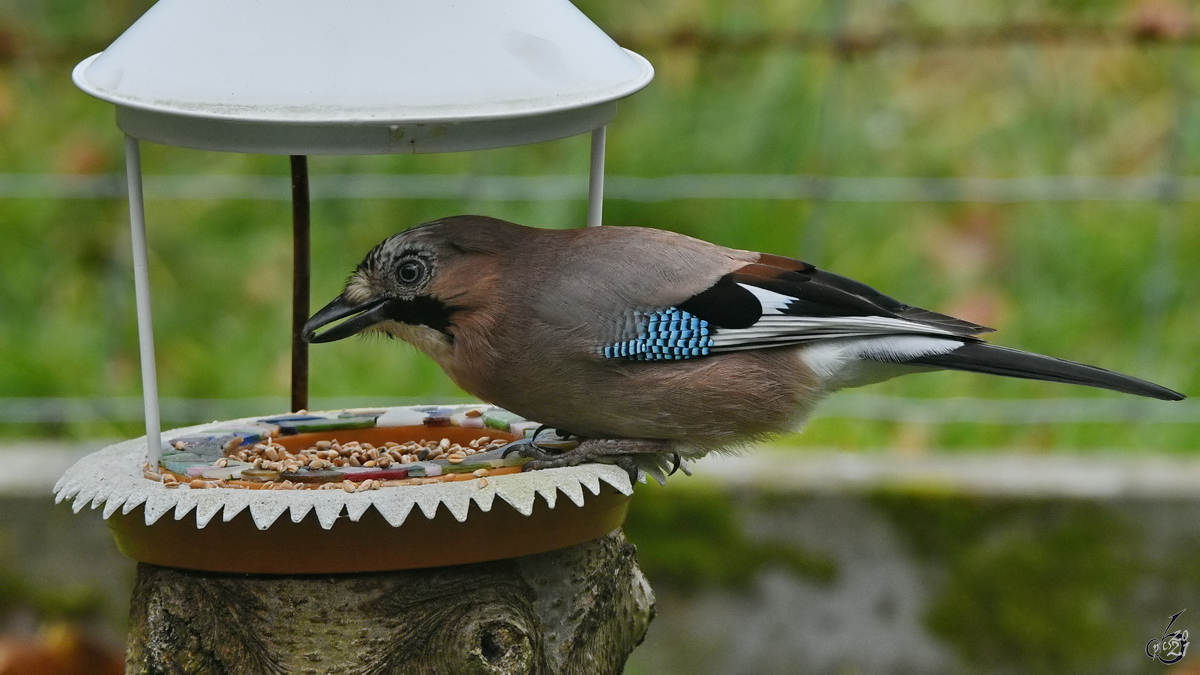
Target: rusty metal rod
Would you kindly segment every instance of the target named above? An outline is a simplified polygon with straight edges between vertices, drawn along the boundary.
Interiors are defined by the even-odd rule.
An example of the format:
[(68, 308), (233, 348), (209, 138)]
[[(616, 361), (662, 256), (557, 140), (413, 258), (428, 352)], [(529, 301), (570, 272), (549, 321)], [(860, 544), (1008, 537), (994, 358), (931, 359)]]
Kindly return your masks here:
[(310, 223), (311, 219), (307, 157), (303, 155), (291, 155), (290, 159), (293, 212), (293, 284), (292, 307), (291, 374), (291, 407), (293, 411), (306, 410), (308, 406), (308, 390), (309, 372), (308, 345), (302, 338), (302, 329), (309, 315), (311, 242), (310, 237)]
[(591, 146), (587, 221), (586, 223), (589, 227), (601, 225), (604, 193), (604, 174), (605, 158), (606, 126), (601, 126), (593, 130), (591, 138)]

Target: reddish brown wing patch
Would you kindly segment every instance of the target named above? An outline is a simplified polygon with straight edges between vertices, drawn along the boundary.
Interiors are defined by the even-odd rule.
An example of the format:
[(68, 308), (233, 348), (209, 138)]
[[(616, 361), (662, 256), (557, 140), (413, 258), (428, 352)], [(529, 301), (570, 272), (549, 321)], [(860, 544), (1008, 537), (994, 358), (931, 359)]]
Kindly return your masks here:
[(739, 268), (732, 273), (738, 275), (745, 275), (767, 279), (777, 279), (793, 273), (799, 271), (761, 263), (752, 263)]
[(762, 253), (758, 258), (757, 265), (771, 267), (789, 271), (809, 272), (815, 269), (813, 265), (802, 261), (777, 255)]

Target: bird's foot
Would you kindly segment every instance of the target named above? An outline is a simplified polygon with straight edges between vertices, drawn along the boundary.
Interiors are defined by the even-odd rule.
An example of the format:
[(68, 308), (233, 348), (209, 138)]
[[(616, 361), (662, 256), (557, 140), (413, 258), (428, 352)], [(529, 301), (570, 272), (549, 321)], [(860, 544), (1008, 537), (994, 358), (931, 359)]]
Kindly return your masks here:
[(672, 443), (666, 440), (648, 439), (577, 439), (568, 434), (559, 433), (560, 440), (543, 441), (538, 438), (546, 427), (542, 427), (532, 437), (515, 442), (504, 448), (504, 455), (515, 451), (531, 459), (523, 467), (524, 471), (575, 466), (587, 462), (613, 464), (627, 471), (632, 483), (637, 481), (642, 470), (661, 482), (665, 481), (665, 475), (673, 474), (683, 466), (681, 456), (672, 449)]

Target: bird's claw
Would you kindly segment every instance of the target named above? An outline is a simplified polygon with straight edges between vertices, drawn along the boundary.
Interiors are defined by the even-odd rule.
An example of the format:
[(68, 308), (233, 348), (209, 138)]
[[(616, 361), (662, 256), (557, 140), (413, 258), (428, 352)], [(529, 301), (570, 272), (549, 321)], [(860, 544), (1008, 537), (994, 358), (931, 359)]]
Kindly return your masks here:
[(682, 458), (679, 452), (671, 452), (670, 455), (672, 458), (672, 467), (668, 475), (669, 476), (674, 475), (680, 468), (682, 464)]
[(538, 438), (543, 432), (552, 429), (546, 425), (541, 425), (530, 437), (511, 442), (501, 449), (501, 459), (507, 458), (513, 451), (532, 460), (524, 466), (522, 470), (532, 470), (529, 465), (533, 462), (552, 461), (573, 450), (580, 444), (577, 440), (573, 440), (574, 434), (560, 430), (554, 430), (559, 440), (554, 440), (538, 442)]
[(640, 474), (640, 468), (630, 455), (621, 455), (613, 458), (613, 463), (620, 468), (624, 469), (628, 474), (631, 486), (638, 481)]
[(524, 455), (527, 451), (524, 447), (532, 445), (532, 439), (521, 439), (509, 443), (501, 448), (501, 459), (507, 459), (508, 456), (514, 452), (518, 452)]

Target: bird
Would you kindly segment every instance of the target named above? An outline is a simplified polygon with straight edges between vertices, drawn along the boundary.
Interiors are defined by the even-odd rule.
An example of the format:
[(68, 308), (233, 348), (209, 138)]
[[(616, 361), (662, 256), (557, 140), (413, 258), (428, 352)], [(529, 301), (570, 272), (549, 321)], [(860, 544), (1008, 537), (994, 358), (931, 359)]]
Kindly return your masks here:
[(617, 464), (629, 471), (658, 469), (719, 450), (735, 450), (770, 436), (800, 428), (820, 401), (836, 391), (910, 373), (946, 369), (1089, 386), (1163, 400), (1183, 400), (1179, 392), (1114, 371), (989, 343), (978, 337), (994, 329), (897, 301), (865, 284), (786, 256), (728, 248), (666, 230), (627, 226), (551, 229), (528, 227), (483, 215), (446, 217), (399, 232), (374, 247), (351, 274), (341, 293), (308, 320), (301, 336), (309, 343), (325, 343), (372, 331), (404, 340), (432, 358), (459, 387), (476, 397), (551, 428), (577, 444), (554, 447), (529, 440), (518, 450), (532, 458), (526, 469), (572, 466), (587, 461)]

